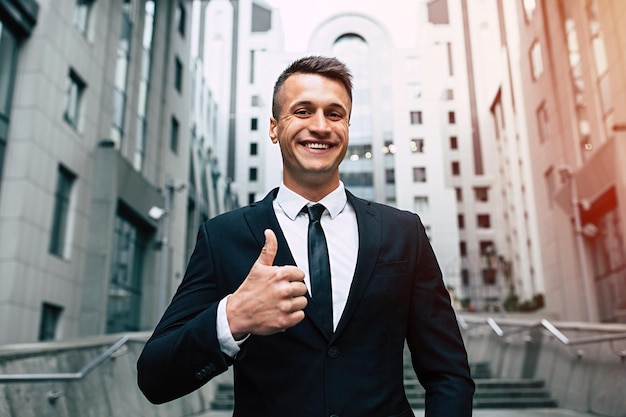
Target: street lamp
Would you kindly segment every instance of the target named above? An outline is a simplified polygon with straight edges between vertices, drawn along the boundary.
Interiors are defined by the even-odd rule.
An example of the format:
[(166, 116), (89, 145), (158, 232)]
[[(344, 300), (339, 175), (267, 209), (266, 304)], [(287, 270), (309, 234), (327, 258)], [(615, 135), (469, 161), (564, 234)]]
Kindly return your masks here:
[(579, 201), (576, 182), (570, 168), (566, 165), (559, 166), (559, 172), (562, 182), (568, 182), (570, 187), (571, 201), (574, 219), (574, 228), (578, 254), (579, 266), (581, 270), (588, 322), (595, 322), (595, 317), (594, 310), (592, 306), (592, 298), (591, 279), (588, 275), (587, 263), (584, 248), (584, 239), (585, 231), (582, 226), (580, 216), (579, 207), (589, 206), (587, 201)]
[(156, 221), (162, 220), (161, 226), (161, 230), (160, 248), (161, 252), (160, 259), (159, 282), (158, 281), (159, 289), (157, 301), (157, 316), (159, 316), (165, 311), (168, 286), (167, 272), (168, 268), (169, 243), (170, 216), (172, 203), (173, 193), (183, 191), (187, 186), (183, 183), (175, 183), (173, 179), (166, 175), (165, 184), (163, 189), (164, 199), (164, 207), (152, 206), (148, 213), (149, 217)]

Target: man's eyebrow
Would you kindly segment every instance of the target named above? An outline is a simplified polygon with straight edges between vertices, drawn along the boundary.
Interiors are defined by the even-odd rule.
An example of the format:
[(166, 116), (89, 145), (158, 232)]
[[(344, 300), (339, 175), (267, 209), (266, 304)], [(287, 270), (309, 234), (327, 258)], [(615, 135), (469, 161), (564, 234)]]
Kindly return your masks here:
[[(299, 106), (309, 106), (313, 105), (313, 102), (309, 100), (302, 100), (294, 103), (289, 107), (292, 109)], [(334, 108), (338, 108), (343, 110), (343, 111), (347, 113), (347, 110), (345, 106), (340, 103), (330, 103), (327, 107)]]

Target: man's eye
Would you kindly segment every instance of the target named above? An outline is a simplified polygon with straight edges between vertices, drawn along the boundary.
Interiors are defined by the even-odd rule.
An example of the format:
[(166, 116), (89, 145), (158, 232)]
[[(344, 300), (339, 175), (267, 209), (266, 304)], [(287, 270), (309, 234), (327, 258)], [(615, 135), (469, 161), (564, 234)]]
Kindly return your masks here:
[(329, 113), (328, 116), (331, 120), (341, 120), (343, 117), (343, 115), (339, 113), (333, 112), (331, 113)]
[(299, 109), (294, 112), (294, 114), (301, 116), (305, 116), (310, 114), (308, 110), (304, 109)]

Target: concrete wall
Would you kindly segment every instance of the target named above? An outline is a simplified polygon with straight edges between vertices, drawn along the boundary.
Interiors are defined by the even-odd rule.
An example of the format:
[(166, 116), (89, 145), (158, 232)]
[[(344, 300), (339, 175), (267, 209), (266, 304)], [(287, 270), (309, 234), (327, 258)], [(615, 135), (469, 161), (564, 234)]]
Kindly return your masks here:
[[(104, 362), (81, 380), (66, 382), (0, 382), (0, 417), (102, 417), (106, 416), (143, 417), (172, 417), (195, 416), (208, 410), (213, 397), (214, 387), (220, 377), (211, 381), (201, 389), (181, 399), (159, 406), (150, 404), (143, 396), (136, 385), (136, 361), (147, 338), (148, 334), (136, 333), (114, 356)], [(98, 356), (119, 339), (122, 335), (111, 335), (73, 341), (0, 346), (0, 377), (8, 374), (78, 372), (87, 364)], [(49, 398), (58, 396), (55, 400)]]
[[(566, 336), (570, 343), (566, 345), (541, 326), (532, 326), (540, 323), (540, 319), (495, 319), (503, 331), (503, 336), (499, 336), (487, 325), (484, 317), (464, 317), (468, 327), (462, 330), (469, 356), (470, 362), (489, 362), (494, 378), (535, 378), (545, 380), (547, 387), (560, 406), (569, 409), (597, 414), (601, 416), (626, 417), (626, 397), (623, 392), (626, 385), (626, 325), (618, 324), (600, 324), (551, 322)], [(575, 344), (577, 339), (621, 334), (622, 340)]]

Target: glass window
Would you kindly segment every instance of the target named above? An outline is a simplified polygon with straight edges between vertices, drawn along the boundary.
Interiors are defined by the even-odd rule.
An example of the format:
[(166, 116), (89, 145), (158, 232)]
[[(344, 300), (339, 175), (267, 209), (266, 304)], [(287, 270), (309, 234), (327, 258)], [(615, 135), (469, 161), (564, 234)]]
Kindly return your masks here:
[[(348, 159), (351, 161), (357, 161), (361, 159), (368, 159), (368, 160), (372, 158), (372, 149), (371, 144), (364, 144), (360, 145), (349, 145), (344, 159)], [(383, 148), (383, 153), (389, 153), (389, 147), (387, 146)]]
[(15, 36), (0, 22), (0, 180), (2, 175), (4, 156), (8, 131), (9, 118), (9, 114), (11, 106), (13, 88), (17, 58), (17, 42)]
[(148, 98), (150, 87), (151, 65), (151, 53), (153, 37), (154, 25), (155, 2), (152, 0), (147, 0), (144, 7), (144, 24), (142, 46), (143, 50), (141, 56), (141, 76), (139, 84), (139, 90), (137, 110), (137, 123), (135, 143), (135, 151), (133, 161), (133, 166), (135, 170), (140, 171), (142, 170), (145, 157), (147, 126), (147, 114)]
[(174, 81), (175, 87), (178, 92), (182, 92), (183, 74), (183, 65), (179, 58), (177, 56), (175, 59), (175, 77)]
[(394, 145), (392, 141), (388, 140), (386, 141), (385, 142), (383, 148), (383, 154), (387, 155), (390, 154), (395, 154), (396, 150), (396, 146)]
[(451, 167), (452, 175), (455, 176), (459, 176), (460, 174), (460, 162), (456, 161), (454, 161), (451, 163)]
[(252, 3), (252, 14), (251, 29), (252, 33), (264, 32), (268, 32), (272, 27), (271, 23), (272, 17), (272, 11), (266, 7), (255, 3)]
[(457, 224), (459, 229), (464, 229), (465, 225), (464, 220), (464, 215), (462, 214), (458, 214), (457, 217)]
[(464, 267), (461, 271), (462, 283), (463, 286), (469, 286), (470, 284), (470, 277), (469, 270), (465, 268)]
[(110, 135), (112, 140), (120, 146), (124, 136), (124, 129), (127, 99), (127, 82), (130, 63), (131, 49), (131, 41), (133, 29), (133, 24), (131, 12), (131, 0), (122, 0), (121, 24), (120, 37), (118, 41), (114, 79), (113, 104), (113, 118)]
[(54, 207), (51, 230), (49, 252), (52, 254), (65, 258), (69, 257), (70, 249), (69, 239), (70, 223), (70, 213), (72, 190), (77, 176), (62, 165), (59, 165), (57, 175), (57, 182)]
[(373, 186), (373, 172), (348, 172), (346, 173), (340, 173), (341, 179), (347, 187), (352, 186), (356, 187), (357, 186)]
[(428, 196), (415, 196), (414, 199), (414, 211), (419, 214), (429, 213), (429, 200)]
[[(138, 224), (131, 220), (131, 216), (126, 214), (127, 209), (120, 207), (115, 220), (111, 265), (111, 278), (108, 291), (106, 333), (113, 333), (139, 330), (140, 320), (141, 292), (143, 263), (147, 240)], [(161, 256), (169, 256), (169, 253), (162, 253)]]
[(78, 130), (81, 105), (81, 101), (83, 96), (86, 85), (84, 82), (73, 69), (70, 69), (68, 77), (68, 83), (66, 93), (66, 102), (64, 115), (64, 119), (72, 126)]
[(449, 139), (450, 145), (450, 149), (455, 150), (453, 149), (458, 149), (458, 140), (456, 136), (451, 136)]
[(553, 199), (556, 193), (558, 186), (556, 177), (554, 167), (550, 166), (544, 173), (544, 182), (546, 190), (547, 195), (547, 199), (549, 207), (552, 208), (553, 206)]
[(171, 121), (170, 143), (170, 149), (174, 152), (176, 153), (178, 149), (179, 137), (179, 122), (176, 118), (172, 116)]
[(449, 111), (448, 114), (448, 123), (451, 124), (455, 124), (456, 122), (455, 112), (453, 111)]
[(542, 102), (536, 111), (536, 115), (538, 127), (539, 139), (540, 143), (542, 143), (549, 139), (550, 133), (550, 128), (548, 114), (545, 102)]
[(410, 114), (410, 122), (412, 125), (421, 124), (423, 123), (422, 116), (422, 112), (420, 111), (411, 111)]
[(258, 177), (258, 169), (255, 167), (250, 167), (249, 170), (249, 181), (257, 181)]
[(490, 220), (490, 216), (487, 214), (480, 214), (478, 215), (477, 216), (477, 224), (478, 228), (489, 228), (491, 227)]
[(480, 252), (481, 255), (491, 255), (495, 253), (495, 249), (494, 242), (490, 240), (485, 240), (487, 241), (481, 241), (479, 242)]
[(523, 4), (524, 8), (526, 21), (528, 21), (532, 20), (532, 16), (536, 7), (536, 0), (523, 0)]
[(253, 156), (258, 154), (258, 143), (254, 142), (252, 143), (250, 143), (250, 155)]
[(424, 167), (416, 167), (414, 168), (413, 169), (413, 181), (416, 182), (426, 182), (427, 178), (426, 177), (426, 168)]
[(447, 48), (448, 68), (448, 72), (450, 76), (453, 76), (454, 74), (453, 62), (452, 45), (449, 41), (447, 44)]
[(388, 184), (395, 184), (395, 170), (392, 168), (387, 168), (385, 171), (385, 183)]
[(457, 202), (462, 202), (463, 200), (463, 195), (462, 188), (458, 187), (455, 187), (455, 191), (456, 199)]
[(186, 16), (186, 10), (184, 5), (182, 2), (178, 2), (175, 13), (176, 28), (180, 35), (184, 37), (185, 36)]
[(250, 129), (252, 131), (257, 131), (258, 129), (258, 118), (251, 118)]
[(482, 268), (483, 283), (486, 285), (495, 285), (496, 283), (496, 269), (492, 268), (484, 268), (483, 270)]
[(474, 196), (476, 201), (479, 202), (488, 202), (488, 195), (489, 187), (474, 187)]
[(411, 152), (416, 153), (423, 153), (425, 150), (424, 143), (424, 139), (418, 138), (410, 140), (410, 146)]
[(537, 41), (535, 41), (532, 46), (530, 50), (530, 56), (531, 68), (533, 80), (537, 80), (542, 74), (544, 70), (542, 55), (542, 51), (541, 44)]
[(462, 257), (466, 257), (467, 255), (467, 245), (465, 241), (460, 241), (459, 246), (460, 254)]
[(255, 50), (250, 50), (249, 78), (249, 82), (250, 84), (254, 84), (255, 80), (255, 59), (256, 55)]
[(63, 307), (46, 302), (42, 303), (39, 331), (39, 341), (55, 340), (59, 320), (63, 311)]
[(92, 5), (93, 0), (77, 0), (74, 8), (74, 12), (73, 21), (74, 25), (83, 35), (87, 35), (88, 28), (89, 24), (90, 13)]

